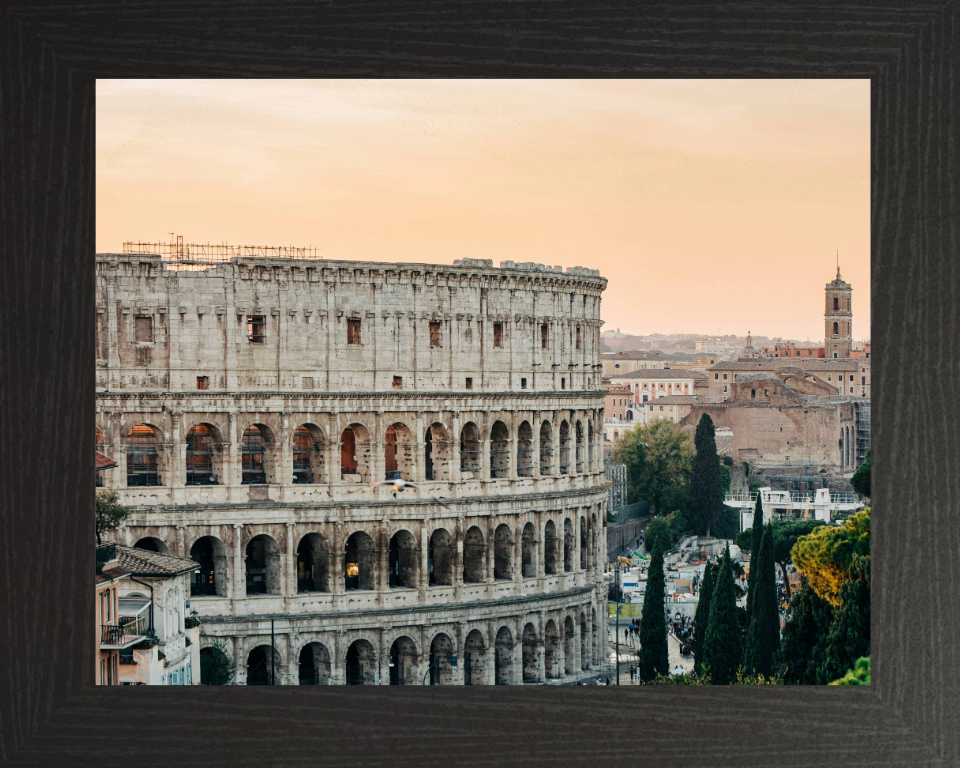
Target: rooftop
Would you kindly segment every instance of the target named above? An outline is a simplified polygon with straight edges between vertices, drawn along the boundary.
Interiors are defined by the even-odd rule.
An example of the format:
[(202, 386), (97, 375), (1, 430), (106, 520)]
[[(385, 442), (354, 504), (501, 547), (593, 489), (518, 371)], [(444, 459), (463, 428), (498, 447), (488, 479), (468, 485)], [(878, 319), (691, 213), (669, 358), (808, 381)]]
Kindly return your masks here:
[(617, 374), (610, 377), (611, 381), (616, 382), (620, 380), (659, 379), (684, 379), (693, 380), (698, 378), (693, 371), (682, 369), (653, 369), (649, 370), (642, 370), (629, 373)]
[[(798, 358), (791, 359), (789, 365), (807, 371), (856, 371), (868, 361), (854, 359), (810, 359)], [(707, 369), (713, 371), (744, 371), (748, 370), (773, 372), (784, 366), (784, 358), (766, 358), (762, 359), (739, 361), (721, 361)]]
[(601, 359), (606, 360), (616, 360), (620, 359), (633, 360), (643, 360), (660, 361), (664, 359), (656, 353), (637, 350), (632, 350), (613, 353), (605, 353), (601, 354)]
[(198, 567), (195, 561), (137, 548), (117, 545), (117, 554), (120, 565), (133, 575), (162, 576), (173, 576), (192, 571)]

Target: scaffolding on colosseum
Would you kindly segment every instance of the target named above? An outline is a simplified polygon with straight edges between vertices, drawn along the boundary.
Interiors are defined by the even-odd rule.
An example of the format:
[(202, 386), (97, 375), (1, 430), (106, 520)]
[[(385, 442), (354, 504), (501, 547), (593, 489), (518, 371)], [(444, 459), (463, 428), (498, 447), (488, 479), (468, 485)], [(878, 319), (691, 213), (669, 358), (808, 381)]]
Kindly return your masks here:
[(871, 435), (870, 422), (871, 415), (869, 403), (860, 403), (855, 403), (856, 425), (856, 466), (860, 466), (865, 461), (867, 452), (870, 448)]
[(210, 244), (183, 243), (183, 236), (171, 234), (172, 240), (168, 242), (158, 242), (124, 241), (122, 252), (126, 254), (144, 254), (159, 255), (169, 268), (179, 270), (201, 270), (217, 264), (228, 263), (233, 258), (239, 257), (297, 259), (322, 259), (315, 247), (232, 245), (226, 243)]

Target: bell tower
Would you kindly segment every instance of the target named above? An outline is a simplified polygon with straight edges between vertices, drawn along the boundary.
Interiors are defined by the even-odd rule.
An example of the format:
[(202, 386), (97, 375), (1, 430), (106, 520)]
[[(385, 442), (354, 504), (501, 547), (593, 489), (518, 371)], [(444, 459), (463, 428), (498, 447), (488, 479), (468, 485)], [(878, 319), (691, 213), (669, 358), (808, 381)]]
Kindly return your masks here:
[(825, 296), (825, 357), (829, 359), (837, 358), (841, 359), (850, 357), (852, 348), (852, 286), (842, 280), (838, 263), (836, 279), (826, 285)]

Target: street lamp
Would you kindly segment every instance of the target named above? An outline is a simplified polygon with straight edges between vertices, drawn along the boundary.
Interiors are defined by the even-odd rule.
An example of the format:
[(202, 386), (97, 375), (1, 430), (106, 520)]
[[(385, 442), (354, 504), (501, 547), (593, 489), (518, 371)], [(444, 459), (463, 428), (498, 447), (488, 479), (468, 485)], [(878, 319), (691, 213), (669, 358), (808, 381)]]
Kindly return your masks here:
[[(441, 660), (429, 666), (425, 672), (423, 680), (422, 685), (427, 685), (426, 681), (431, 669), (438, 666), (444, 662), (442, 658)], [(452, 668), (457, 668), (457, 656), (452, 654), (449, 658), (449, 662)]]

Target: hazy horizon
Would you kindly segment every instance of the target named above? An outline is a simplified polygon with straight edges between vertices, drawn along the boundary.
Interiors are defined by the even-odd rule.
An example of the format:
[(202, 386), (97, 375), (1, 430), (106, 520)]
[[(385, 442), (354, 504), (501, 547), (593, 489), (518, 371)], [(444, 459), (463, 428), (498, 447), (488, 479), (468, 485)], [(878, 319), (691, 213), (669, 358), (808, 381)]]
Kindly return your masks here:
[(605, 328), (638, 335), (693, 333), (823, 339), (824, 285), (835, 277), (837, 250), (843, 278), (853, 285), (854, 339), (870, 339), (869, 81), (574, 81), (570, 80), (372, 81), (185, 81), (97, 81), (97, 251), (118, 252), (124, 240), (167, 241), (173, 231), (187, 242), (315, 246), (326, 259), (447, 263), (465, 257), (596, 268), (609, 280), (601, 305)]

